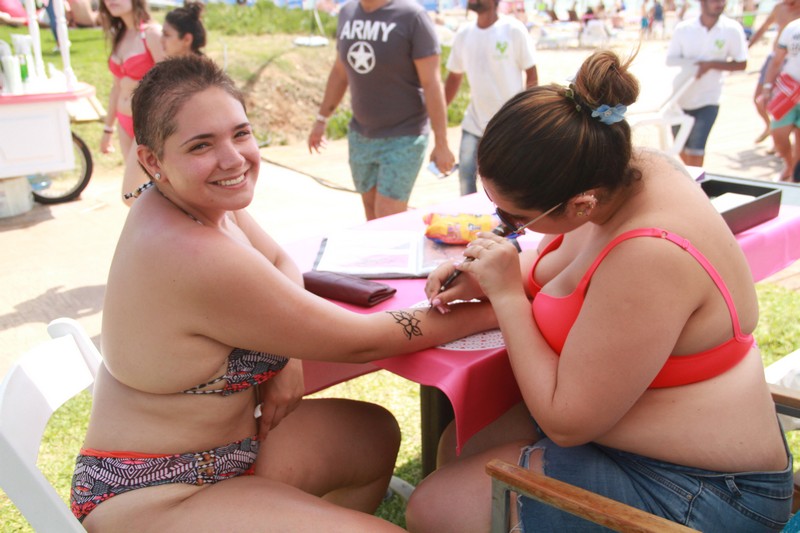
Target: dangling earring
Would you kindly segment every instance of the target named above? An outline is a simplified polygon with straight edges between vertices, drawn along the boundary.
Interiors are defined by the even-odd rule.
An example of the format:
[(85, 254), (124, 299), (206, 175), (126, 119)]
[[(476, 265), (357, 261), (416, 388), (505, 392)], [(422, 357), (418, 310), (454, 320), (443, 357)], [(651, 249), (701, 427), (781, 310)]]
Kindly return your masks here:
[(157, 171), (154, 175), (154, 179), (157, 181), (160, 181), (161, 179), (161, 174), (158, 172)]

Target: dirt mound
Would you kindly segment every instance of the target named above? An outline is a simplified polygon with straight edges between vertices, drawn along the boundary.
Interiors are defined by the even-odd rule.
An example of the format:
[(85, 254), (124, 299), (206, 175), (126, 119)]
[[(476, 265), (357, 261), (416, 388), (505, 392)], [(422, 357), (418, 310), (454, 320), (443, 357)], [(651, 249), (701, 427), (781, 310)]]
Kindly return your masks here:
[[(260, 140), (265, 141), (272, 145), (294, 144), (305, 140), (309, 132), (323, 96), (328, 75), (335, 56), (335, 50), (332, 44), (326, 47), (314, 48), (292, 47), (273, 58), (252, 74), (243, 87), (246, 97), (249, 117)], [(349, 94), (341, 104), (349, 107)]]

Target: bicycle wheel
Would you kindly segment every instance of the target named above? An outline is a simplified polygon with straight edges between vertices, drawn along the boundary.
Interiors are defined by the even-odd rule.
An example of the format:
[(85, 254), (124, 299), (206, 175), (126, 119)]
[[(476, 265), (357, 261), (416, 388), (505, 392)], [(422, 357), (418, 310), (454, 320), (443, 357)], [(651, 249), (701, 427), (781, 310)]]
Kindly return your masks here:
[(28, 179), (32, 189), (34, 201), (44, 204), (54, 204), (71, 201), (79, 197), (88, 184), (93, 170), (93, 163), (91, 153), (84, 141), (73, 132), (72, 140), (75, 162), (74, 168), (66, 171), (36, 174), (28, 175)]

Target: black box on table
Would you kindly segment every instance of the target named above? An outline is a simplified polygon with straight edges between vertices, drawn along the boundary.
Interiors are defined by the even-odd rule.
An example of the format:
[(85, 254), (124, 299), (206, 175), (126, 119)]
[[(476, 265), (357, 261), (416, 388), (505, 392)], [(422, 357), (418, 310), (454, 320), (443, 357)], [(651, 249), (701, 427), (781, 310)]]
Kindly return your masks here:
[(727, 193), (753, 197), (744, 203), (731, 207), (722, 207), (718, 209), (731, 230), (735, 234), (762, 223), (777, 216), (780, 210), (781, 192), (780, 188), (770, 187), (766, 182), (764, 186), (744, 184), (710, 178), (699, 182), (706, 194), (712, 201)]

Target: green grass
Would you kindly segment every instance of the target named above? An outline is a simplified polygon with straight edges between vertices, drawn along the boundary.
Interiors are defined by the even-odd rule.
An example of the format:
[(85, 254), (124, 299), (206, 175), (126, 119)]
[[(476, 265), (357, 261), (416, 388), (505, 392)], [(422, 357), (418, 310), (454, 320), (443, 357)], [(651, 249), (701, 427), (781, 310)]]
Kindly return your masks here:
[[(234, 5), (222, 4), (207, 4), (203, 18), (206, 29), (213, 32), (218, 32), (224, 35), (265, 35), (282, 33), (293, 34), (300, 34), (317, 33), (317, 28), (312, 12), (295, 9), (283, 9), (263, 0), (248, 8)], [(335, 36), (336, 28), (336, 18), (320, 11), (319, 15), (325, 35), (329, 37)]]
[(759, 325), (755, 333), (756, 339), (761, 350), (765, 366), (767, 366), (788, 353), (800, 348), (800, 323), (798, 319), (800, 315), (800, 295), (776, 285), (763, 283), (757, 285), (760, 305), (760, 312)]
[[(421, 480), (421, 423), (419, 409), (419, 386), (383, 370), (341, 384), (318, 393), (313, 397), (341, 397), (365, 400), (383, 405), (393, 413), (402, 428), (403, 436), (396, 466), (395, 474), (415, 485)], [(80, 447), (82, 438), (86, 430), (91, 401), (89, 393), (83, 393), (59, 409), (51, 420), (46, 430), (40, 454), (39, 463), (62, 497), (67, 500), (74, 458)], [(800, 326), (795, 319), (800, 313), (800, 294), (775, 285), (762, 283), (757, 286), (761, 311), (761, 319), (755, 335), (761, 349), (765, 366), (800, 347)], [(4, 494), (0, 492), (0, 531), (31, 531), (26, 522)], [(403, 502), (395, 496), (379, 508), (377, 515), (401, 526), (405, 526)], [(793, 432), (787, 435), (796, 464), (800, 464), (800, 432)]]

